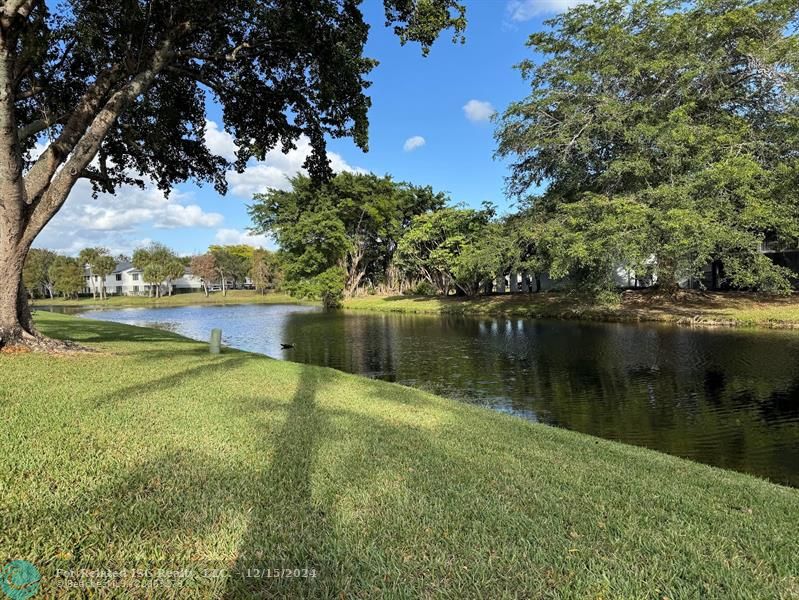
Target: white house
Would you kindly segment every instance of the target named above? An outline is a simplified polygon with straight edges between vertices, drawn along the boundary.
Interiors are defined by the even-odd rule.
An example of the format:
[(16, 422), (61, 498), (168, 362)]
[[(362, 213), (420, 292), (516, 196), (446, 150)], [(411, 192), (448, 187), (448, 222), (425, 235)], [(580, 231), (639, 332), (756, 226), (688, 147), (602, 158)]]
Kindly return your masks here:
[[(144, 281), (142, 271), (133, 266), (129, 261), (124, 261), (117, 264), (113, 272), (105, 278), (105, 287), (107, 295), (151, 295), (151, 285)], [(202, 290), (202, 282), (200, 278), (193, 275), (187, 266), (182, 277), (171, 281), (171, 288), (173, 293), (177, 293)], [(101, 287), (101, 276), (95, 275), (91, 279), (87, 268), (84, 276), (85, 284), (84, 293), (91, 294), (94, 290), (99, 294)], [(169, 287), (166, 281), (160, 284), (162, 293), (169, 294)]]

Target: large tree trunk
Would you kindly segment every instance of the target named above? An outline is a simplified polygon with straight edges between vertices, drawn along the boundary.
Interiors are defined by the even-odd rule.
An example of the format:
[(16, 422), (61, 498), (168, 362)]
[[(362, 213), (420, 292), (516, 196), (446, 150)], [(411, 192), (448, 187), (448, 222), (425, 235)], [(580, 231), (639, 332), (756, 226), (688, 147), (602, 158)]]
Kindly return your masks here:
[(346, 286), (345, 291), (347, 297), (353, 297), (362, 279), (365, 275), (365, 270), (360, 270), (356, 272), (351, 272), (348, 274)]
[(14, 235), (14, 229), (19, 229), (7, 218), (0, 221), (0, 272), (8, 283), (0, 286), (0, 347), (23, 342), (34, 337), (36, 332), (33, 325), (26, 291), (22, 283), (22, 270), (27, 252), (27, 248), (22, 244), (15, 244), (13, 240), (18, 239), (19, 235)]
[[(0, 348), (17, 342), (46, 348), (54, 348), (68, 344), (44, 340), (35, 334), (26, 295), (21, 282), (22, 268), (32, 242), (62, 206), (75, 183), (97, 154), (106, 135), (128, 104), (147, 90), (172, 57), (172, 47), (175, 39), (190, 28), (187, 23), (164, 41), (147, 66), (128, 81), (122, 81), (123, 70), (119, 64), (98, 77), (66, 120), (57, 136), (24, 175), (19, 136), (26, 135), (24, 124), (17, 123), (16, 104), (16, 37), (10, 34), (13, 19), (31, 3), (19, 1), (13, 4), (6, 2), (0, 25)], [(96, 292), (95, 282), (90, 280), (94, 296)]]

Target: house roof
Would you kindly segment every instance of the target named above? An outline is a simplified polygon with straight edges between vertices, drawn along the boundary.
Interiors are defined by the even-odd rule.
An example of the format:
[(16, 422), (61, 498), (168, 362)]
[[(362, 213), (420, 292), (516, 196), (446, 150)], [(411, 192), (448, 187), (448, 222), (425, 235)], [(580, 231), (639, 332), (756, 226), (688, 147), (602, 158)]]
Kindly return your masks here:
[(138, 271), (130, 261), (120, 261), (117, 265), (113, 273), (115, 274), (130, 270)]

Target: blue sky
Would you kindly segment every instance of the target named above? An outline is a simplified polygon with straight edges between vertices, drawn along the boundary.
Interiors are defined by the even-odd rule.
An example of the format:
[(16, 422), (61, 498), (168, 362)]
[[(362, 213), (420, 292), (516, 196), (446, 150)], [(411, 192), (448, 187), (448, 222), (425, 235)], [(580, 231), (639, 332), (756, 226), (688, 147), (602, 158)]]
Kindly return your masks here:
[[(371, 28), (366, 54), (381, 62), (371, 74), (370, 151), (363, 154), (350, 140), (331, 140), (329, 150), (334, 169), (364, 170), (448, 192), (453, 202), (476, 206), (487, 200), (508, 211), (513, 204), (503, 194), (507, 165), (493, 158), (495, 144), (490, 112), (503, 110), (510, 102), (523, 98), (530, 90), (513, 67), (531, 52), (524, 46), (530, 33), (543, 27), (542, 21), (576, 2), (571, 0), (467, 0), (468, 23), (466, 44), (452, 44), (447, 36), (441, 36), (426, 59), (416, 44), (402, 47), (391, 31), (383, 26), (382, 1), (366, 0), (361, 8)], [(274, 150), (262, 164), (253, 162), (244, 174), (229, 173), (230, 192), (224, 198), (207, 186), (201, 188), (191, 183), (181, 184), (168, 199), (155, 189), (121, 188), (114, 197), (91, 198), (86, 182), (77, 185), (62, 211), (44, 231), (36, 245), (71, 254), (88, 245), (104, 245), (115, 253), (127, 253), (151, 240), (163, 242), (182, 254), (200, 253), (213, 243), (249, 243), (273, 247), (268, 238), (247, 235), (250, 221), (245, 208), (253, 192), (272, 186), (285, 186), (287, 176), (298, 171), (308, 148), (302, 144), (287, 157)], [(208, 144), (221, 155), (233, 153), (232, 139), (223, 130), (217, 106), (209, 106)]]

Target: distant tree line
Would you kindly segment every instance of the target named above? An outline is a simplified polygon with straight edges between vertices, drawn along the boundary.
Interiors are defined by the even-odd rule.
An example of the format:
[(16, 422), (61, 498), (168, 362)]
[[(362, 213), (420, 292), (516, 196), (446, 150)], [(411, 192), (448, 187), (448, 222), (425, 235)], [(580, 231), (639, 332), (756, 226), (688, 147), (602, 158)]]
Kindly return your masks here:
[(106, 280), (121, 262), (130, 262), (141, 274), (151, 297), (160, 297), (164, 290), (171, 295), (173, 281), (184, 276), (187, 266), (193, 275), (200, 278), (206, 296), (216, 287), (225, 295), (229, 286), (240, 287), (248, 277), (254, 289), (262, 293), (280, 288), (283, 268), (275, 252), (245, 245), (211, 245), (207, 253), (195, 256), (180, 256), (166, 245), (154, 242), (133, 252), (132, 256), (120, 255), (112, 256), (105, 247), (86, 247), (74, 257), (60, 255), (50, 250), (34, 248), (30, 251), (23, 269), (23, 279), (26, 291), (31, 297), (52, 298), (58, 295), (73, 299), (88, 289), (94, 299), (107, 299)]

